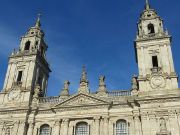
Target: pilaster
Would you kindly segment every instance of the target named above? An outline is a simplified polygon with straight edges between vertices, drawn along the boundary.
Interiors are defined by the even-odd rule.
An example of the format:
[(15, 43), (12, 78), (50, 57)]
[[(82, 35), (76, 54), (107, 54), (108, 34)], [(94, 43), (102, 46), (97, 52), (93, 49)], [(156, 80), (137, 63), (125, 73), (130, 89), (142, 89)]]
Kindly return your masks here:
[(21, 121), (19, 124), (18, 134), (16, 135), (24, 135), (25, 131), (25, 125), (26, 125), (25, 121)]
[(62, 129), (63, 127), (62, 132), (63, 130), (62, 135), (68, 135), (68, 129), (69, 119), (63, 119), (62, 127)]
[(12, 130), (12, 134), (14, 135), (18, 135), (18, 131), (21, 129), (18, 129), (19, 123), (19, 121), (16, 121), (13, 126)]
[(53, 129), (53, 134), (56, 135), (60, 135), (60, 120), (59, 120), (55, 121), (55, 123)]
[(142, 135), (142, 129), (141, 124), (140, 117), (137, 111), (134, 115), (134, 135)]
[(31, 122), (30, 121), (28, 131), (27, 135), (33, 135), (34, 125), (34, 124), (35, 123)]
[(75, 126), (74, 123), (70, 122), (69, 125), (68, 135), (74, 135), (73, 130), (74, 128), (75, 130)]
[(94, 118), (95, 131), (95, 134), (93, 135), (100, 135), (100, 118), (101, 117), (97, 116), (95, 117)]
[(109, 118), (108, 117), (104, 117), (103, 120), (104, 124), (102, 129), (104, 132), (104, 134), (102, 135), (110, 135), (108, 134), (109, 132), (109, 126), (108, 128), (109, 124)]

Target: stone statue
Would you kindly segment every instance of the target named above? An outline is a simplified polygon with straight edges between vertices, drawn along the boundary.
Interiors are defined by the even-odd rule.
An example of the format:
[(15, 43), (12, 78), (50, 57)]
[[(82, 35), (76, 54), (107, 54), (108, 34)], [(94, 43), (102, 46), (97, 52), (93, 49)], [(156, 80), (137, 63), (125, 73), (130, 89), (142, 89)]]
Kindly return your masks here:
[(38, 101), (38, 99), (40, 96), (42, 92), (39, 85), (36, 85), (34, 91), (33, 100), (34, 102)]
[(65, 81), (64, 84), (64, 88), (65, 90), (69, 90), (70, 81), (69, 83), (69, 81)]
[(132, 90), (138, 90), (138, 85), (137, 81), (136, 77), (137, 79), (136, 75), (133, 75), (132, 82), (131, 81), (132, 86)]
[(70, 82), (69, 81), (65, 81), (64, 83), (64, 87), (60, 95), (61, 96), (69, 96), (69, 88)]
[(103, 94), (103, 93), (106, 94), (107, 93), (105, 81), (105, 76), (100, 76), (99, 79), (99, 86), (98, 93)]
[(105, 76), (100, 76), (99, 79), (99, 86), (105, 86)]
[(164, 118), (161, 118), (160, 121), (160, 132), (162, 133), (163, 132), (167, 132), (167, 130), (166, 123)]

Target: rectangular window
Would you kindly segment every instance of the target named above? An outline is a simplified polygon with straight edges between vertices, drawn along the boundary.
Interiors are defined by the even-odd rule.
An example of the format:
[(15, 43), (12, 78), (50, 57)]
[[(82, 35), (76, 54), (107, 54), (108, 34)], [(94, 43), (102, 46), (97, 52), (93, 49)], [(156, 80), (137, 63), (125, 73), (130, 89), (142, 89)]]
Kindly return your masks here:
[(22, 75), (23, 71), (19, 71), (18, 74), (17, 78), (17, 82), (21, 82), (22, 80)]
[(153, 67), (158, 67), (158, 60), (157, 56), (152, 56), (152, 61)]

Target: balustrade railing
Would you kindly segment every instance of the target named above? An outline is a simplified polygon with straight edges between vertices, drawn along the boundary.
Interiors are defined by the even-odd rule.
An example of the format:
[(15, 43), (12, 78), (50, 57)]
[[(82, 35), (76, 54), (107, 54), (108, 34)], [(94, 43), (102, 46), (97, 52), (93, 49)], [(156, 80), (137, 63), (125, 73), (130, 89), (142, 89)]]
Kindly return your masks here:
[(39, 103), (56, 103), (60, 102), (60, 101), (59, 97), (42, 97), (40, 98), (39, 99)]
[(129, 90), (125, 90), (127, 91), (114, 91), (108, 92), (108, 96), (130, 96), (131, 95), (131, 91)]

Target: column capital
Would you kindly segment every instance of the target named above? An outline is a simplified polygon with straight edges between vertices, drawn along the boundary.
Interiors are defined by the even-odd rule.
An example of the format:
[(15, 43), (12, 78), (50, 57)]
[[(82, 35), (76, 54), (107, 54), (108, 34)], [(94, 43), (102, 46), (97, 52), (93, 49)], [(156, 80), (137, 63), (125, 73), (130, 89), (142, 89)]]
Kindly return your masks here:
[(100, 120), (100, 116), (96, 116), (95, 115), (94, 120)]
[(29, 122), (29, 127), (34, 127), (35, 123), (33, 122)]
[(57, 120), (54, 122), (54, 126), (59, 126), (61, 121), (62, 120)]
[(69, 118), (65, 118), (61, 121), (63, 121), (63, 123), (68, 123), (69, 122)]
[(108, 116), (104, 116), (103, 118), (104, 122), (108, 122), (109, 121), (109, 117)]
[(24, 125), (27, 123), (24, 121), (19, 121), (19, 124)]

